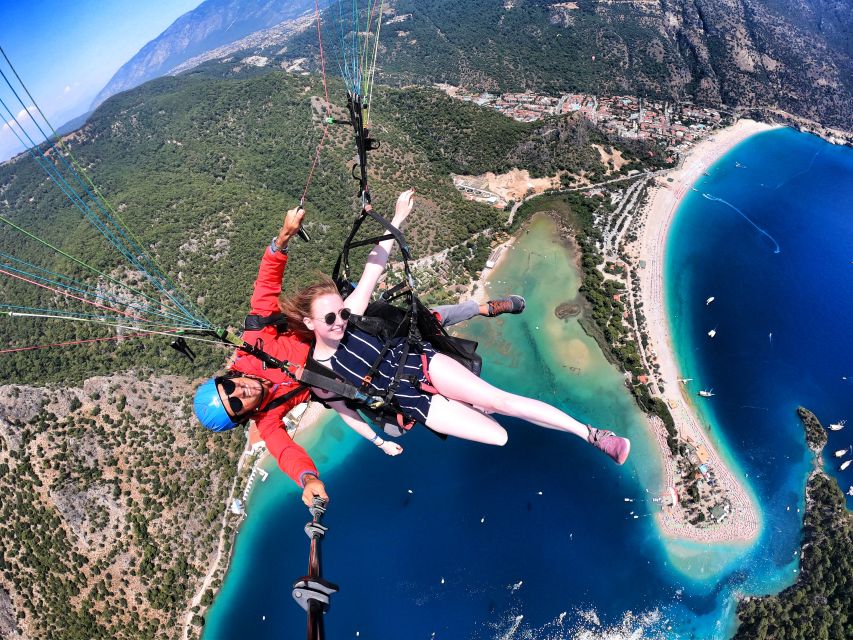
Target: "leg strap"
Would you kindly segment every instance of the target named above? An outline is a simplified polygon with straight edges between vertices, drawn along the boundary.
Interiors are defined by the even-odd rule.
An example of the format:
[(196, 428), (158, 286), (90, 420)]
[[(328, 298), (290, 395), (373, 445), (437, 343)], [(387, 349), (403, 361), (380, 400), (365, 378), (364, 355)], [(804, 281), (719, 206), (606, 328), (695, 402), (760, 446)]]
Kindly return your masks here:
[(421, 357), (423, 373), (425, 380), (419, 384), (421, 390), (434, 394), (439, 394), (438, 390), (433, 386), (429, 371), (429, 361), (425, 353), (421, 353)]

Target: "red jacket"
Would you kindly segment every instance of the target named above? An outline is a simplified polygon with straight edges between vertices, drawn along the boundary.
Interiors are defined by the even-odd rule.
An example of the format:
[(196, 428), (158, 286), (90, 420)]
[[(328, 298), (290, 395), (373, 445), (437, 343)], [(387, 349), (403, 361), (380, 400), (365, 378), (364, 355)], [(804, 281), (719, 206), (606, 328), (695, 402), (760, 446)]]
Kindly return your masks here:
[[(297, 405), (308, 400), (310, 395), (307, 389), (288, 401), (267, 411), (262, 410), (253, 417), (268, 450), (276, 460), (282, 471), (302, 487), (305, 473), (319, 475), (315, 465), (304, 449), (295, 443), (288, 434), (282, 421), (285, 415)], [(266, 316), (281, 312), (278, 301), (281, 291), (281, 285), (287, 261), (287, 254), (268, 247), (265, 252), (260, 265), (251, 300), (251, 314)], [(273, 325), (258, 331), (244, 331), (243, 338), (246, 342), (259, 346), (266, 352), (278, 359), (301, 365), (305, 363), (310, 345), (290, 332), (281, 333)], [(231, 370), (270, 380), (275, 385), (265, 404), (293, 390), (297, 383), (280, 369), (264, 369), (261, 360), (238, 349)]]

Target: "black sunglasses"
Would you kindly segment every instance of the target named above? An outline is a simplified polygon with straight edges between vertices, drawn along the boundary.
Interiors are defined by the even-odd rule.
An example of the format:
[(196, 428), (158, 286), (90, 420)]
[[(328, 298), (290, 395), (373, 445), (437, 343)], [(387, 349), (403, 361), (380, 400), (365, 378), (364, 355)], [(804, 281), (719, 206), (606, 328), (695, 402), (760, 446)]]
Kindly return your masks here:
[[(217, 383), (227, 397), (228, 401), (228, 406), (232, 417), (238, 416), (244, 409), (244, 405), (241, 399), (232, 396), (236, 389), (236, 384), (231, 378), (221, 378)], [(263, 402), (264, 394), (261, 398), (261, 402)]]
[(228, 398), (228, 402), (230, 410), (233, 415), (237, 415), (243, 410), (244, 406), (242, 402), (239, 398), (231, 397), (236, 389), (236, 385), (233, 380), (225, 378), (219, 381), (219, 386)]
[(325, 322), (328, 326), (332, 326), (335, 322), (338, 315), (339, 315), (341, 320), (345, 322), (350, 318), (352, 314), (350, 310), (346, 308), (342, 308), (338, 313), (330, 312), (326, 314), (323, 318)]

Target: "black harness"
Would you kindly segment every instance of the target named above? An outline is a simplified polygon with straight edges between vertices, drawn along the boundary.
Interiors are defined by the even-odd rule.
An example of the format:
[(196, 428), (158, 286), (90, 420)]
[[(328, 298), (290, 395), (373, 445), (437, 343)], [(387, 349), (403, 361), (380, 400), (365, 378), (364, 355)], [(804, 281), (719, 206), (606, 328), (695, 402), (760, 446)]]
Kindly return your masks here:
[[(364, 125), (361, 97), (349, 94), (348, 99), (349, 122), (335, 122), (352, 125), (356, 143), (358, 162), (352, 169), (353, 178), (359, 182), (359, 193), (363, 206), (361, 212), (356, 218), (334, 266), (332, 277), (344, 299), (355, 289), (351, 283), (349, 259), (351, 249), (371, 245), (392, 238), (401, 251), (405, 278), (369, 305), (362, 316), (351, 316), (349, 322), (358, 328), (381, 339), (383, 347), (359, 385), (345, 381), (313, 359), (313, 345), (300, 380), (309, 386), (334, 394), (333, 399), (319, 399), (325, 403), (342, 398), (350, 407), (382, 420), (393, 419), (402, 426), (404, 422), (393, 401), (400, 383), (404, 378), (404, 369), (409, 353), (423, 352), (423, 346), (426, 341), (437, 351), (455, 359), (477, 375), (481, 372), (482, 360), (476, 352), (477, 342), (450, 336), (433, 315), (418, 299), (409, 262), (412, 257), (403, 233), (368, 206), (370, 196), (367, 178), (367, 153), (379, 147), (378, 142), (372, 139)], [(397, 363), (395, 375), (388, 388), (381, 396), (373, 396), (371, 383), (387, 353), (399, 338), (405, 338)], [(384, 230), (383, 234), (357, 239), (364, 222), (371, 219)]]

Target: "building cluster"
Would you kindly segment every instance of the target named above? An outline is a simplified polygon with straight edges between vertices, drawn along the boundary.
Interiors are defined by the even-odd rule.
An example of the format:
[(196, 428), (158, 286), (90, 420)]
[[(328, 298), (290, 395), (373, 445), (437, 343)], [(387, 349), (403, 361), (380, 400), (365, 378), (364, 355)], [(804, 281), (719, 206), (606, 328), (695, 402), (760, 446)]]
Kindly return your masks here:
[(721, 123), (722, 117), (719, 111), (686, 103), (657, 102), (632, 96), (618, 96), (600, 97), (584, 94), (565, 94), (559, 97), (537, 95), (531, 92), (498, 94), (486, 93), (470, 93), (461, 88), (441, 86), (452, 97), (495, 109), (517, 121), (532, 122), (550, 116), (577, 113), (606, 130), (625, 138), (655, 141), (668, 150), (681, 151)]

